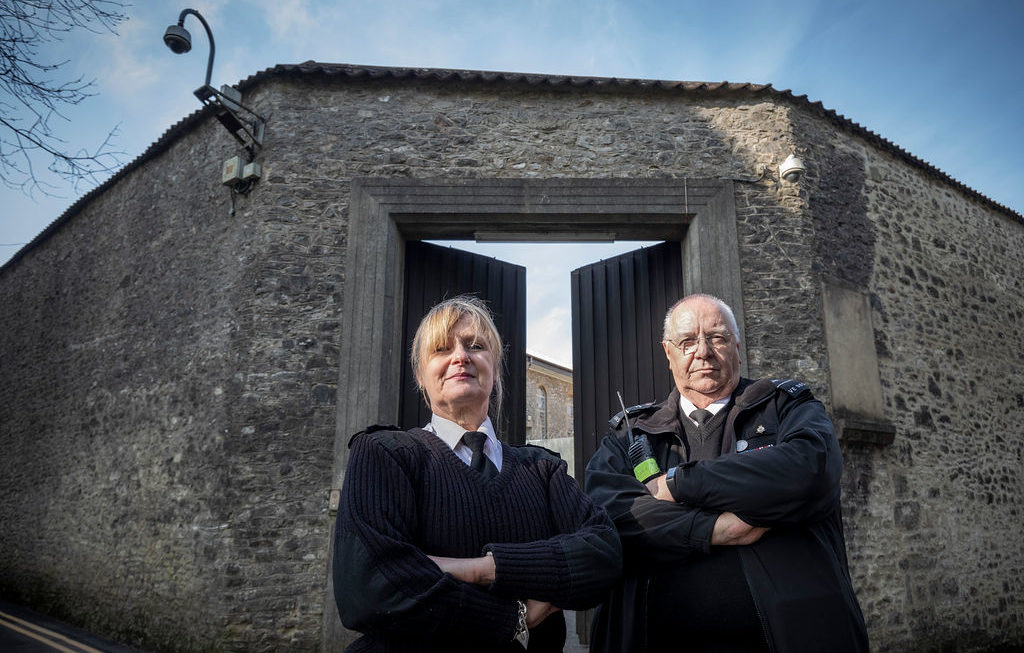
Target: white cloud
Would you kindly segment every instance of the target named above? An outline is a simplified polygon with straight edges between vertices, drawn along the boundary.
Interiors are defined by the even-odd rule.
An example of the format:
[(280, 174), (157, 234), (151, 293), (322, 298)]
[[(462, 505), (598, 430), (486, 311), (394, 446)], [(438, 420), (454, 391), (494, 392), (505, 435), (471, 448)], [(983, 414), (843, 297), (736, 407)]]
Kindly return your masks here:
[(571, 311), (568, 305), (550, 306), (542, 315), (530, 319), (527, 331), (528, 348), (529, 352), (552, 362), (568, 367), (572, 367)]
[(256, 2), (263, 14), (263, 21), (269, 30), (269, 34), (275, 44), (293, 40), (307, 44), (324, 35), (322, 31), (330, 30), (335, 31), (343, 24), (336, 22), (337, 16), (324, 16), (323, 13), (334, 13), (333, 4), (326, 5), (312, 3), (307, 0), (280, 0), (272, 2)]

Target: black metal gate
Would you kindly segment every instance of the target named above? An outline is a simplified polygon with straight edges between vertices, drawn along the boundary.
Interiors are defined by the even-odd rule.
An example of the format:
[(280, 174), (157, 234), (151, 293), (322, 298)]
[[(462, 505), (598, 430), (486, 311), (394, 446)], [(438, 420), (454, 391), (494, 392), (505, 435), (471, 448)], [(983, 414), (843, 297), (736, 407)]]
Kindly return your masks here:
[(668, 307), (683, 295), (682, 255), (680, 242), (667, 242), (648, 248), (644, 248), (579, 268), (571, 274), (575, 451), (575, 476), (583, 480), (586, 465), (607, 431), (607, 419), (620, 410), (616, 392), (620, 390), (627, 406), (663, 399), (671, 390), (673, 381), (661, 343), (663, 319)]
[(526, 280), (524, 267), (457, 249), (442, 247), (419, 241), (408, 241), (406, 245), (405, 266), (405, 293), (403, 323), (403, 344), (402, 389), (400, 411), (401, 427), (406, 428), (425, 425), (430, 420), (430, 412), (417, 390), (408, 361), (412, 338), (421, 319), (432, 306), (444, 299), (463, 294), (474, 294), (488, 302), (505, 345), (504, 399), (500, 423), (494, 423), (497, 433), (501, 439), (511, 444), (523, 444), (525, 440), (526, 345)]

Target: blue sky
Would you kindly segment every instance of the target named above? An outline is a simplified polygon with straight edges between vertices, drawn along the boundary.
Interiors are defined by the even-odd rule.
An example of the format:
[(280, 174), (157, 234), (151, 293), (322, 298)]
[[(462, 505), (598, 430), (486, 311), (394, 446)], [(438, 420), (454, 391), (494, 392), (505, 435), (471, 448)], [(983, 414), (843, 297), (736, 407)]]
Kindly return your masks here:
[[(68, 110), (60, 131), (70, 150), (94, 149), (111, 129), (118, 129), (112, 144), (127, 164), (171, 126), (200, 106), (191, 92), (203, 82), (209, 48), (201, 24), (190, 16), (184, 25), (193, 35), (193, 52), (177, 57), (162, 45), (162, 33), (186, 5), (200, 11), (210, 24), (217, 44), (212, 84), (233, 83), (276, 64), (307, 61), (372, 65), (454, 68), (650, 79), (768, 83), (818, 102), (876, 133), (997, 202), (1024, 213), (1024, 38), (1024, 2), (1014, 0), (845, 2), (841, 0), (738, 1), (640, 0), (375, 0), (212, 0), (176, 4), (138, 0), (116, 35), (81, 32), (40, 52), (47, 61), (69, 60), (67, 75), (96, 79), (95, 96)], [(568, 270), (547, 271), (555, 257), (574, 267), (633, 247), (618, 243), (601, 249), (563, 249), (559, 256), (537, 256), (538, 247), (491, 246), (481, 251), (527, 265), (531, 287), (530, 350), (567, 365), (566, 340), (541, 337), (567, 317)], [(90, 188), (57, 186), (58, 198), (0, 188), (0, 265)], [(565, 295), (547, 292), (549, 273)]]

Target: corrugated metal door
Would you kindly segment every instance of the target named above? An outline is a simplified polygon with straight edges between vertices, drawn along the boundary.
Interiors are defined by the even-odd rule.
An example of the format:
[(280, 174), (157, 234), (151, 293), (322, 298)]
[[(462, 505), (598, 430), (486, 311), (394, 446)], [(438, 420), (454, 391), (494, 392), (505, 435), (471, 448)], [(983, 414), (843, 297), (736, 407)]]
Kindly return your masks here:
[(607, 431), (607, 420), (620, 410), (616, 392), (620, 390), (627, 406), (663, 399), (671, 390), (673, 381), (661, 343), (663, 319), (670, 305), (683, 296), (682, 255), (680, 242), (667, 242), (648, 248), (644, 248), (579, 268), (571, 273), (575, 450), (575, 477), (581, 480), (587, 463)]
[(525, 440), (526, 345), (526, 280), (524, 267), (465, 251), (410, 240), (406, 244), (405, 267), (405, 295), (403, 322), (403, 341), (402, 394), (400, 410), (401, 426), (405, 428), (427, 424), (431, 414), (417, 390), (408, 361), (412, 339), (419, 322), (429, 309), (441, 300), (462, 294), (474, 294), (488, 302), (505, 345), (504, 399), (501, 420), (495, 427), (500, 438), (511, 444), (523, 444)]

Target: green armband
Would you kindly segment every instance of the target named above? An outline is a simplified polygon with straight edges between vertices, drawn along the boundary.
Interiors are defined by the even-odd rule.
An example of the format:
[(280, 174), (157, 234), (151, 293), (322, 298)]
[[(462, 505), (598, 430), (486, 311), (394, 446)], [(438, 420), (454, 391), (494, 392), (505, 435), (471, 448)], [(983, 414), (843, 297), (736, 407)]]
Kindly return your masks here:
[(660, 470), (656, 462), (653, 458), (647, 458), (634, 467), (634, 474), (638, 481), (644, 483), (651, 478), (659, 474)]

